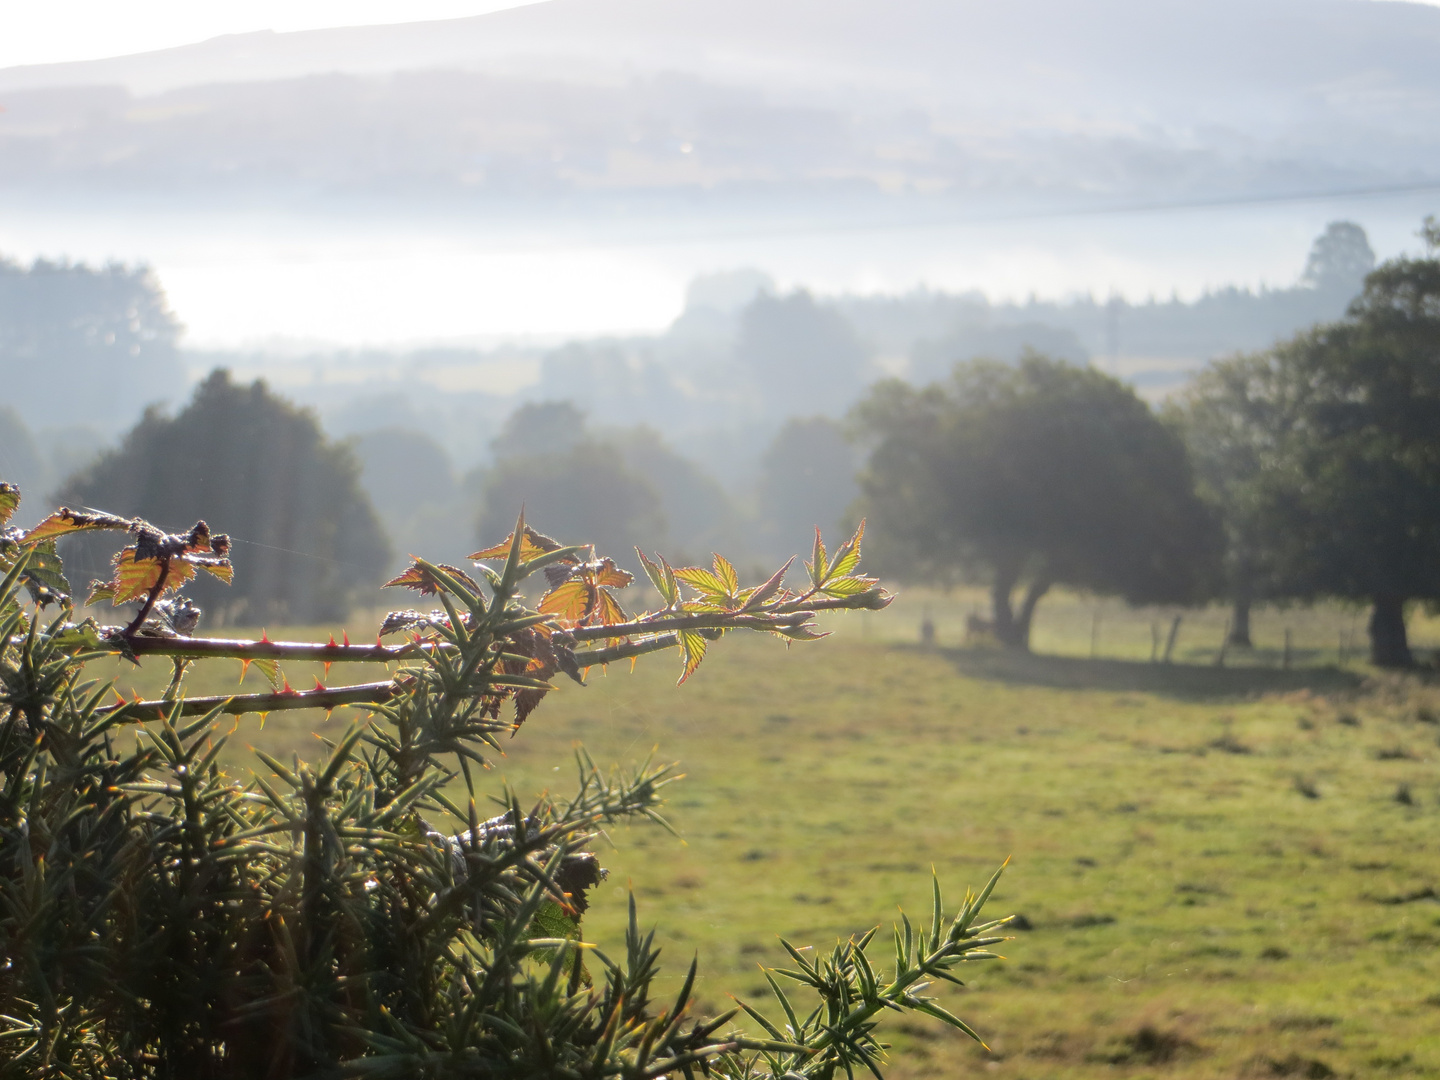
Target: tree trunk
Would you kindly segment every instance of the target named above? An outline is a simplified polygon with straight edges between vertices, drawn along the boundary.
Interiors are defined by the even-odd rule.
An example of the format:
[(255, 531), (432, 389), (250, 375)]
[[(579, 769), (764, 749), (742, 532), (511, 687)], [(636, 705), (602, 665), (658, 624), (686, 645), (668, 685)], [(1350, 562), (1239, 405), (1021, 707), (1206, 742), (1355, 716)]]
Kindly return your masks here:
[(1408, 643), (1404, 612), (1405, 598), (1396, 596), (1375, 596), (1373, 600), (1372, 613), (1369, 622), (1369, 632), (1371, 647), (1371, 662), (1379, 667), (1402, 668), (1413, 666), (1413, 658)]
[(1011, 604), (1011, 594), (1016, 582), (1015, 575), (997, 573), (991, 592), (993, 631), (997, 640), (1007, 648), (1028, 649), (1028, 639), (1017, 641), (1014, 613)]
[(1248, 648), (1253, 647), (1251, 636), (1251, 600), (1248, 595), (1239, 595), (1233, 601), (1231, 625), (1227, 641), (1229, 646)]
[(1017, 582), (1016, 576), (1007, 575), (1003, 577), (998, 576), (992, 588), (992, 606), (995, 637), (1007, 648), (1028, 652), (1031, 627), (1036, 606), (1051, 586), (1050, 582), (1043, 578), (1033, 581), (1028, 587), (1018, 613), (1013, 609), (1011, 603), (1011, 594)]

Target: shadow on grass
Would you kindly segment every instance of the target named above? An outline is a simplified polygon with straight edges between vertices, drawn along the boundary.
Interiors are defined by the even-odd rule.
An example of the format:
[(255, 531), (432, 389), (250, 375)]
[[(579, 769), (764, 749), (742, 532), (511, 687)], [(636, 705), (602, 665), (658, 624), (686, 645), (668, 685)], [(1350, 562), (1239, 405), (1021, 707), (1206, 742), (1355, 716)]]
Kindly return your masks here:
[(942, 649), (936, 651), (965, 676), (1008, 683), (1056, 688), (1140, 692), (1186, 699), (1217, 699), (1306, 690), (1318, 693), (1331, 693), (1358, 689), (1364, 678), (1359, 674), (1332, 666), (1290, 669), (1154, 663), (1108, 659), (1093, 659), (1032, 654), (987, 648), (983, 649)]

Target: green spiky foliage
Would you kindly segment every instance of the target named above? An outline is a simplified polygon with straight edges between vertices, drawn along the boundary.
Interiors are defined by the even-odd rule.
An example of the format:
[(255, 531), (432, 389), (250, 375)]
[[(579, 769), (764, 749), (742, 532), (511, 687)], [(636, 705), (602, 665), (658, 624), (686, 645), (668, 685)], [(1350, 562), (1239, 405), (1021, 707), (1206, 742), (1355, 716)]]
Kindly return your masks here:
[[(482, 819), (476, 770), (542, 701), (556, 672), (581, 681), (588, 666), (675, 648), (687, 679), (719, 636), (742, 628), (808, 640), (817, 610), (883, 607), (889, 597), (858, 571), (861, 533), (831, 554), (818, 537), (803, 587), (785, 588), (785, 570), (748, 589), (723, 557), (706, 569), (643, 559), (663, 606), (629, 616), (614, 594), (630, 577), (586, 548), (562, 546), (521, 524), (505, 542), (475, 554), (477, 574), (419, 560), (393, 583), (436, 598), (438, 610), (392, 612), (381, 631), (406, 635), (396, 646), (196, 638), (173, 591), (199, 569), (229, 580), (228, 543), (203, 525), (172, 535), (141, 521), (63, 509), (29, 532), (3, 528), (19, 499), (13, 486), (0, 488), (0, 1077), (130, 1078), (455, 1077), (833, 1077), (882, 1066), (877, 1020), (887, 1011), (920, 1012), (975, 1035), (923, 993), (926, 984), (991, 956), (1001, 923), (980, 916), (995, 879), (946, 917), (937, 883), (929, 927), (895, 929), (893, 967), (885, 971), (873, 929), (814, 959), (787, 943), (795, 967), (770, 973), (777, 1018), (747, 1003), (719, 1017), (694, 1015), (695, 962), (676, 997), (653, 996), (660, 952), (633, 908), (623, 955), (609, 956), (582, 940), (587, 893), (605, 873), (588, 845), (604, 825), (658, 814), (672, 769), (646, 764), (625, 775), (604, 774), (580, 751), (576, 794), (527, 806), (507, 790), (502, 814)], [(226, 714), (352, 706), (364, 714), (312, 764), (259, 757), (253, 777), (238, 783), (219, 768)], [(91, 597), (140, 605), (123, 627), (76, 621), (53, 540), (72, 531), (121, 530), (133, 541), (116, 555), (113, 580), (95, 583)], [(109, 687), (85, 679), (86, 662), (117, 655), (175, 665), (163, 698), (116, 704)], [(276, 690), (213, 700), (183, 695), (186, 667), (220, 657), (266, 666)], [(284, 660), (393, 661), (389, 680), (295, 691), (279, 669)], [(521, 590), (537, 572), (549, 587), (531, 609)]]

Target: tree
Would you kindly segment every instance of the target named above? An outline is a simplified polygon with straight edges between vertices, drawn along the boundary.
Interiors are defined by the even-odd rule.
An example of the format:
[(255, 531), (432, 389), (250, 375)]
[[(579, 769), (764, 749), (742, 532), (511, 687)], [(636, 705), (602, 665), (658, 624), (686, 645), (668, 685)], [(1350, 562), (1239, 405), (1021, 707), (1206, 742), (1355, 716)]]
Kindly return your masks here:
[[(748, 629), (802, 641), (816, 637), (815, 612), (885, 607), (890, 598), (858, 570), (861, 534), (829, 553), (818, 537), (803, 582), (786, 589), (786, 566), (764, 583), (742, 588), (731, 564), (717, 555), (711, 568), (644, 562), (662, 608), (630, 617), (614, 595), (629, 579), (587, 545), (564, 547), (519, 522), (503, 542), (474, 553), (478, 576), (418, 559), (392, 583), (435, 598), (444, 610), (391, 612), (379, 632), (406, 634), (400, 645), (207, 639), (157, 617), (167, 593), (195, 572), (230, 577), (229, 539), (198, 524), (182, 534), (104, 512), (57, 511), (29, 532), (6, 527), (20, 500), (14, 486), (0, 482), (0, 956), (0, 1035), (7, 1075), (106, 1080), (282, 1080), (318, 1076), (481, 1078), (712, 1076), (724, 1080), (882, 1075), (878, 1020), (890, 1012), (926, 1014), (978, 1039), (973, 1029), (925, 996), (924, 987), (992, 954), (1004, 923), (980, 918), (1000, 873), (948, 914), (936, 881), (931, 920), (895, 927), (893, 941), (871, 929), (816, 955), (782, 942), (795, 968), (767, 976), (783, 1018), (777, 1022), (746, 1002), (715, 1018), (696, 1015), (697, 957), (674, 996), (656, 1000), (659, 949), (641, 929), (633, 898), (624, 954), (612, 958), (581, 941), (589, 893), (605, 875), (591, 844), (608, 825), (658, 816), (664, 790), (679, 778), (669, 766), (605, 775), (579, 750), (577, 793), (522, 804), (516, 791), (482, 792), (487, 764), (552, 690), (551, 677), (674, 649), (684, 681), (694, 674), (711, 640)], [(234, 779), (217, 764), (230, 718), (259, 711), (353, 707), (367, 712), (310, 761), (282, 763), (261, 753), (249, 783)], [(63, 593), (23, 591), (63, 577), (52, 544), (77, 532), (125, 535), (109, 591), (143, 600), (141, 613), (125, 628), (73, 622)], [(280, 662), (399, 664), (378, 682), (253, 694), (186, 697), (186, 668), (221, 658), (276, 667)], [(106, 656), (171, 663), (175, 675), (161, 699), (112, 702), (106, 690), (76, 692), (85, 661)], [(520, 599), (526, 579), (543, 571), (549, 587), (533, 610)], [(503, 813), (482, 820), (487, 794), (497, 794)]]
[(136, 414), (145, 403), (176, 397), (185, 385), (185, 373), (176, 347), (181, 327), (168, 308), (158, 282), (147, 268), (111, 264), (99, 269), (38, 260), (27, 268), (0, 259), (0, 381), (6, 401), (30, 418), (65, 416), (69, 422), (112, 424)]
[(1232, 442), (1255, 448), (1246, 460), (1217, 462), (1226, 519), (1243, 523), (1268, 577), (1270, 595), (1304, 599), (1326, 596), (1370, 602), (1371, 661), (1382, 666), (1407, 666), (1413, 662), (1405, 625), (1405, 605), (1414, 599), (1440, 600), (1440, 261), (1432, 257), (1392, 259), (1373, 270), (1345, 320), (1316, 328), (1262, 354), (1223, 362), (1197, 387), (1190, 411), (1208, 410), (1233, 431)]
[[(1009, 647), (1027, 649), (1035, 607), (1051, 586), (1062, 585), (1121, 596), (1133, 603), (1187, 602), (1205, 595), (1219, 551), (1218, 526), (1195, 492), (1195, 481), (1182, 441), (1125, 385), (1102, 373), (1029, 354), (1015, 368), (984, 361), (957, 365), (949, 381), (917, 390), (897, 381), (879, 384), (853, 414), (859, 430), (875, 442), (861, 480), (862, 500), (883, 565), (914, 575), (978, 576), (990, 584), (996, 637)], [(1017, 609), (1012, 597), (1023, 584), (1024, 592)]]
[(1353, 296), (1362, 287), (1365, 278), (1375, 266), (1375, 256), (1362, 227), (1352, 222), (1338, 221), (1328, 224), (1324, 233), (1314, 241), (1301, 278), (1301, 284), (1326, 292), (1339, 293), (1348, 298)]
[(1223, 592), (1233, 605), (1227, 642), (1238, 647), (1252, 647), (1251, 612), (1255, 603), (1283, 597), (1284, 592), (1272, 543), (1277, 527), (1268, 520), (1260, 489), (1266, 470), (1276, 466), (1273, 434), (1282, 422), (1271, 399), (1259, 389), (1267, 382), (1266, 360), (1256, 356), (1240, 356), (1210, 364), (1166, 411), (1169, 419), (1184, 436), (1199, 480), (1199, 492), (1220, 520), (1224, 533)]
[(864, 383), (867, 349), (843, 316), (830, 307), (818, 305), (807, 291), (800, 291), (781, 297), (762, 292), (742, 311), (735, 353), (741, 370), (755, 390), (751, 399), (787, 415), (804, 408), (837, 415), (851, 402)]
[(483, 476), (480, 508), (475, 522), (476, 536), (483, 539), (497, 532), (514, 507), (524, 505), (529, 514), (551, 520), (564, 535), (590, 535), (601, 550), (628, 553), (620, 557), (629, 565), (629, 554), (637, 545), (664, 535), (665, 521), (660, 496), (651, 483), (628, 467), (621, 452), (614, 445), (586, 439), (563, 450), (501, 457)]
[[(197, 580), (192, 591), (200, 605), (230, 621), (245, 620), (251, 624), (332, 620), (342, 617), (363, 591), (379, 583), (390, 556), (388, 544), (367, 495), (358, 487), (359, 465), (349, 446), (327, 442), (314, 416), (278, 398), (260, 380), (247, 386), (232, 382), (226, 370), (216, 370), (197, 388), (191, 402), (173, 418), (152, 407), (116, 448), (65, 483), (60, 498), (73, 507), (104, 504), (123, 514), (159, 520), (194, 520), (206, 513), (245, 523), (244, 534), (235, 538), (249, 573), (233, 589), (213, 580)], [(91, 565), (100, 563), (98, 551), (89, 550)]]
[(856, 479), (858, 456), (840, 423), (826, 417), (791, 418), (775, 436), (764, 454), (758, 496), (758, 507), (767, 553), (788, 550), (818, 527), (827, 530), (839, 524), (859, 495)]

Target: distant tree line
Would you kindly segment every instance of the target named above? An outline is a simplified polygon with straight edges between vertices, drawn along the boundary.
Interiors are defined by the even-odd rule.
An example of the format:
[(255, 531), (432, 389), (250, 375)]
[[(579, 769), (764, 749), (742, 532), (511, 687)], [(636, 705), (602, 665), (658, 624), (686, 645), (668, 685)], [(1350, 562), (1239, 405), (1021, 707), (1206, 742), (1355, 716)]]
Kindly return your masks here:
[[(80, 469), (32, 434), (22, 418), (51, 416), (34, 403), (0, 410), (0, 470), (77, 506), (106, 495), (109, 510), (179, 526), (203, 509), (250, 523), (235, 556), (263, 570), (242, 580), (267, 583), (265, 594), (198, 583), (197, 598), (222, 618), (256, 623), (338, 618), (406, 551), (430, 550), (452, 558), (505, 532), (520, 504), (567, 535), (584, 535), (624, 561), (642, 537), (689, 561), (741, 542), (757, 560), (794, 550), (810, 529), (868, 514), (874, 553), (882, 567), (989, 586), (995, 635), (1008, 646), (1027, 649), (1036, 608), (1052, 587), (1071, 587), (1142, 603), (1186, 604), (1221, 599), (1233, 604), (1232, 642), (1247, 645), (1252, 606), (1333, 597), (1371, 605), (1372, 659), (1387, 666), (1410, 663), (1405, 606), (1440, 594), (1440, 273), (1433, 220), (1423, 230), (1431, 254), (1375, 268), (1363, 231), (1339, 222), (1317, 241), (1305, 273), (1306, 287), (1337, 294), (1359, 275), (1364, 289), (1345, 315), (1263, 350), (1214, 362), (1158, 414), (1128, 386), (1065, 353), (962, 361), (943, 379), (922, 387), (895, 378), (875, 383), (864, 349), (844, 318), (805, 294), (755, 296), (739, 310), (730, 347), (742, 364), (704, 391), (720, 403), (750, 395), (789, 402), (792, 416), (696, 433), (680, 451), (654, 427), (597, 422), (574, 400), (542, 399), (518, 406), (492, 433), (488, 461), (462, 474), (441, 442), (411, 427), (379, 427), (341, 442), (327, 439), (315, 415), (216, 370), (177, 414), (152, 406), (119, 446)], [(105, 297), (107, 288), (148, 299), (133, 336), (151, 324), (156, 356), (175, 327), (152, 280), (139, 271), (57, 269), (38, 264), (19, 274), (33, 290), (53, 272)], [(696, 461), (709, 438), (710, 455), (749, 454), (759, 465), (743, 484), (723, 484)], [(758, 283), (717, 279), (699, 300), (729, 304)], [(103, 576), (105, 554), (76, 539), (79, 562)], [(110, 308), (96, 300), (82, 325), (102, 326)], [(844, 423), (834, 416), (872, 382)], [(599, 381), (576, 368), (588, 393)]]
[(1430, 255), (1390, 260), (1369, 273), (1344, 319), (1317, 326), (1261, 352), (1220, 360), (1201, 373), (1183, 397), (1158, 416), (1118, 379), (1035, 354), (1012, 366), (979, 361), (959, 364), (948, 380), (917, 389), (897, 380), (877, 385), (854, 411), (854, 423), (874, 447), (861, 481), (879, 565), (984, 580), (992, 587), (994, 634), (1007, 645), (1026, 649), (1035, 606), (1053, 585), (1066, 585), (1139, 603), (1188, 603), (1221, 598), (1233, 603), (1232, 641), (1247, 646), (1252, 604), (1333, 598), (1370, 604), (1371, 660), (1382, 667), (1412, 664), (1404, 617), (1408, 603), (1440, 600), (1440, 227), (1432, 217), (1421, 231)]

